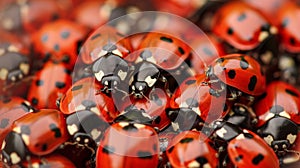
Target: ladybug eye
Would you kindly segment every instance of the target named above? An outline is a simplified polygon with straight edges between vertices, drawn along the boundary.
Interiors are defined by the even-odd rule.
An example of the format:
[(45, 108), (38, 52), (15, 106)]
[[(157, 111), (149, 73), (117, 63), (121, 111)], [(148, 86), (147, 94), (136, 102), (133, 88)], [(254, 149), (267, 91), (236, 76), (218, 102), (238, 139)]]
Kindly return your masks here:
[(232, 35), (234, 31), (233, 30), (232, 28), (228, 28), (227, 33), (227, 34)]

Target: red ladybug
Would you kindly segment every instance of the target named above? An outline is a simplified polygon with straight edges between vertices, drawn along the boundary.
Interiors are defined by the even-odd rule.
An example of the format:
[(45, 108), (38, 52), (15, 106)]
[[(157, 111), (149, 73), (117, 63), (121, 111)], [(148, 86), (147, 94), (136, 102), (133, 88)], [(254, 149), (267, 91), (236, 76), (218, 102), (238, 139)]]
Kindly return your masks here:
[[(218, 96), (215, 96), (210, 93), (211, 87), (202, 83), (206, 81), (206, 77), (203, 73), (203, 75), (199, 75), (186, 79), (175, 92), (172, 96), (170, 103), (170, 108), (172, 109), (167, 110), (167, 114), (171, 119), (174, 126), (177, 125), (179, 126), (180, 129), (190, 129), (195, 126), (200, 129), (202, 127), (197, 122), (193, 124), (195, 122), (195, 118), (199, 118), (203, 121), (209, 123), (213, 121), (226, 114), (230, 108), (225, 103), (226, 99), (226, 95), (222, 93)], [(188, 127), (186, 128), (180, 128), (181, 127)]]
[[(246, 129), (241, 129), (235, 125), (221, 120), (217, 120), (211, 124), (213, 131), (213, 137), (216, 137), (216, 139), (213, 139), (215, 143), (219, 143), (223, 147), (227, 148), (228, 155), (230, 160), (234, 165), (238, 167), (245, 168), (250, 166), (257, 167), (265, 167), (265, 166), (269, 167), (280, 168), (279, 161), (274, 151), (268, 145), (264, 140), (254, 133)], [(223, 141), (223, 145), (219, 142)]]
[(138, 165), (142, 165), (147, 168), (158, 167), (159, 143), (158, 136), (153, 128), (142, 124), (136, 124), (125, 122), (120, 122), (112, 125), (106, 132), (102, 141), (101, 141), (97, 151), (96, 160), (96, 167), (100, 168), (115, 167), (122, 167), (126, 168), (131, 167)]
[[(287, 83), (279, 81), (274, 81), (267, 85), (265, 94), (264, 94), (262, 99), (257, 102), (254, 106), (255, 112), (258, 118), (257, 128), (258, 127), (259, 127), (266, 123), (271, 118), (277, 116), (275, 115), (285, 117), (291, 120), (297, 124), (300, 124), (300, 119), (299, 115), (300, 107), (300, 93), (298, 89), (291, 85)], [(281, 109), (283, 110), (278, 110)], [(281, 113), (276, 113), (279, 112)]]
[(32, 35), (32, 39), (36, 55), (37, 53), (40, 58), (45, 60), (49, 59), (58, 62), (62, 62), (67, 63), (72, 67), (77, 60), (77, 55), (79, 48), (79, 46), (83, 41), (86, 35), (86, 29), (82, 26), (77, 24), (77, 23), (66, 20), (57, 20), (57, 21), (45, 24), (38, 31)]
[[(237, 92), (242, 92), (251, 96), (258, 96), (264, 93), (266, 86), (266, 79), (261, 67), (259, 63), (253, 58), (247, 55), (239, 54), (230, 54), (217, 59), (210, 65), (206, 71), (206, 74), (208, 78), (208, 83), (215, 83), (214, 79), (215, 80), (221, 82), (222, 82), (228, 86), (235, 88), (235, 91), (233, 90), (230, 91), (232, 98), (236, 98), (240, 93)], [(214, 91), (217, 93), (220, 91), (216, 90)], [(225, 87), (223, 85), (221, 90)]]
[(279, 32), (281, 40), (281, 43), (284, 48), (287, 52), (294, 53), (299, 53), (300, 51), (300, 35), (299, 31), (300, 25), (298, 21), (300, 18), (300, 6), (295, 3), (291, 2), (289, 2), (282, 6), (278, 12), (278, 18), (277, 18), (279, 26)]
[(218, 167), (218, 154), (216, 150), (212, 147), (212, 143), (211, 140), (202, 133), (195, 131), (184, 131), (186, 132), (182, 132), (175, 137), (172, 141), (167, 150), (167, 155), (171, 165), (175, 168), (188, 167), (209, 167), (214, 168)]
[(125, 36), (117, 31), (115, 28), (108, 26), (102, 26), (99, 28), (91, 34), (85, 42), (82, 49), (80, 54), (82, 59), (85, 64), (90, 64), (94, 62), (100, 58), (106, 55), (111, 54), (121, 57), (125, 57), (126, 56), (132, 51), (132, 47), (130, 42), (128, 38), (125, 38)]
[(41, 108), (57, 108), (56, 104), (56, 100), (62, 96), (67, 90), (71, 85), (72, 80), (70, 74), (70, 70), (62, 63), (55, 63), (50, 61), (46, 63), (44, 67), (39, 71), (36, 73), (36, 77), (32, 82), (27, 98), (32, 104), (34, 107)]
[(27, 156), (30, 156), (30, 154), (38, 155), (40, 156), (49, 154), (59, 147), (63, 142), (67, 141), (70, 137), (67, 131), (65, 118), (63, 114), (59, 111), (52, 109), (44, 109), (37, 112), (29, 113), (21, 118), (15, 121), (12, 127), (12, 131), (8, 134), (3, 142), (2, 147), (2, 159), (6, 164), (11, 165), (18, 164), (26, 159)]
[(54, 154), (50, 154), (52, 155), (49, 155), (41, 157), (31, 157), (29, 161), (24, 161), (21, 165), (25, 167), (32, 167), (36, 166), (41, 167), (51, 167), (70, 168), (76, 168), (76, 167), (69, 159), (62, 155)]
[(101, 92), (102, 85), (97, 82), (95, 78), (91, 77), (87, 77), (80, 80), (74, 83), (68, 90), (64, 96), (60, 99), (59, 106), (60, 110), (65, 114), (71, 114), (75, 112), (83, 110), (87, 110), (91, 111), (101, 117), (104, 121), (111, 122), (119, 113), (123, 109), (124, 103), (114, 103), (117, 102), (121, 102), (123, 97), (116, 93), (109, 96)]

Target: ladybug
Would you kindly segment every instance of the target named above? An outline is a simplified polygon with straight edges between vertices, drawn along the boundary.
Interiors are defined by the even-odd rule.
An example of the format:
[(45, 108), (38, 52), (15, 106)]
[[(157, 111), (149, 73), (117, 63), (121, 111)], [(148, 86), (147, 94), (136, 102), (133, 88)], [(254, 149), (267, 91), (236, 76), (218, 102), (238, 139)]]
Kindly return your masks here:
[(197, 131), (186, 131), (179, 133), (171, 142), (166, 152), (170, 163), (173, 167), (209, 167), (214, 168), (218, 167), (218, 154), (216, 150), (212, 147), (212, 141), (202, 133), (201, 133)]
[(49, 154), (59, 147), (63, 142), (67, 141), (70, 137), (67, 131), (65, 118), (63, 114), (59, 111), (52, 109), (45, 109), (35, 112), (29, 113), (15, 121), (12, 127), (12, 131), (8, 133), (2, 145), (2, 158), (3, 162), (9, 165), (13, 164), (18, 164), (25, 160), (31, 154), (40, 156)]
[(43, 68), (36, 73), (36, 78), (32, 81), (32, 85), (30, 86), (27, 98), (32, 104), (34, 107), (39, 108), (57, 108), (56, 104), (56, 100), (64, 94), (71, 85), (71, 81), (72, 81), (70, 74), (70, 70), (67, 68), (65, 64), (61, 63), (57, 63), (49, 61), (50, 62), (47, 62)]
[(300, 119), (299, 115), (300, 107), (300, 93), (298, 89), (291, 85), (285, 82), (279, 81), (274, 81), (267, 85), (265, 94), (262, 95), (261, 99), (254, 104), (254, 110), (258, 118), (258, 122), (256, 126), (259, 127), (266, 123), (271, 118), (276, 116), (280, 116), (285, 117), (291, 120), (297, 124), (300, 124)]
[(101, 26), (101, 27), (94, 31), (86, 40), (81, 50), (80, 54), (82, 61), (86, 64), (91, 64), (100, 58), (107, 55), (115, 55), (123, 58), (132, 52), (132, 47), (130, 42), (128, 38), (125, 38), (125, 36), (117, 31), (116, 29), (110, 26)]
[(63, 113), (68, 115), (81, 110), (87, 110), (91, 111), (101, 117), (104, 121), (108, 122), (112, 122), (115, 117), (117, 117), (120, 112), (124, 107), (125, 102), (121, 103), (114, 103), (117, 102), (121, 102), (124, 96), (119, 93), (113, 94), (110, 97), (100, 91), (102, 87), (102, 85), (96, 81), (96, 79), (92, 77), (88, 77), (80, 80), (74, 83), (66, 92), (58, 102), (58, 106)]
[(35, 52), (39, 58), (43, 59), (44, 61), (51, 60), (58, 62), (62, 62), (67, 63), (72, 68), (77, 60), (77, 56), (79, 49), (79, 47), (83, 41), (86, 35), (86, 29), (82, 26), (75, 23), (71, 21), (61, 19), (54, 22), (49, 23), (45, 24), (37, 31), (32, 36), (32, 40), (34, 47)]
[(14, 121), (20, 118), (30, 112), (33, 112), (34, 110), (30, 103), (24, 99), (20, 97), (4, 97), (0, 102), (0, 144), (2, 144), (2, 142), (5, 138), (8, 132), (11, 131), (11, 127)]
[(32, 33), (40, 28), (44, 24), (52, 21), (58, 18), (66, 17), (66, 13), (63, 9), (61, 5), (58, 1), (46, 0), (41, 1), (37, 0), (26, 0), (24, 1), (15, 1), (2, 6), (1, 11), (0, 18), (1, 22), (0, 26), (5, 30), (9, 31), (13, 31), (17, 33), (26, 31)]
[[(241, 129), (237, 126), (233, 124), (226, 122), (222, 119), (218, 119), (210, 125), (213, 129), (212, 136), (215, 143), (219, 143), (225, 149), (226, 147), (230, 161), (237, 167), (247, 167), (251, 166), (256, 167), (265, 167), (265, 166), (269, 167), (280, 168), (279, 161), (275, 153), (268, 145), (268, 144), (256, 134), (246, 129)], [(251, 146), (251, 148), (248, 147)]]
[(21, 165), (25, 167), (52, 167), (69, 168), (76, 168), (75, 164), (73, 163), (67, 158), (63, 155), (55, 154), (51, 154), (46, 156), (40, 157), (31, 157), (29, 161), (23, 161)]
[(250, 102), (251, 96), (258, 96), (264, 93), (266, 86), (266, 79), (261, 67), (259, 63), (255, 59), (250, 56), (242, 54), (229, 54), (215, 60), (207, 69), (205, 73), (208, 79), (208, 83), (213, 84), (221, 82), (221, 89), (212, 91), (214, 95), (218, 95), (221, 91), (225, 90), (224, 84), (231, 89), (227, 89), (229, 90), (230, 98), (236, 99), (240, 95), (244, 94), (248, 95)]
[(220, 96), (215, 96), (210, 93), (211, 87), (202, 83), (206, 81), (206, 77), (203, 73), (203, 75), (197, 75), (189, 78), (184, 81), (171, 97), (170, 105), (170, 109), (167, 109), (167, 115), (172, 121), (173, 128), (176, 130), (188, 130), (192, 128), (201, 129), (204, 122), (209, 123), (220, 117), (225, 115), (229, 111), (230, 107), (225, 101), (227, 96), (223, 93), (220, 94)]
[(132, 167), (138, 165), (143, 165), (148, 168), (157, 167), (159, 159), (158, 157), (159, 153), (159, 143), (158, 136), (156, 132), (152, 127), (141, 124), (122, 122), (118, 123), (112, 124), (110, 128), (105, 132), (104, 138), (101, 142), (97, 150), (96, 159), (96, 167), (104, 167), (102, 168), (111, 167), (125, 167), (123, 168)]
[(0, 45), (0, 86), (4, 87), (12, 83), (16, 83), (16, 82), (21, 80), (29, 74), (30, 70), (29, 58), (23, 53), (22, 54), (22, 49), (9, 42), (2, 42)]
[(280, 36), (281, 44), (286, 51), (290, 53), (297, 54), (300, 52), (300, 45), (299, 32), (297, 31), (300, 26), (300, 24), (296, 21), (300, 19), (299, 18), (300, 6), (298, 5), (294, 2), (289, 2), (284, 5), (283, 5), (278, 12), (278, 16), (279, 32)]

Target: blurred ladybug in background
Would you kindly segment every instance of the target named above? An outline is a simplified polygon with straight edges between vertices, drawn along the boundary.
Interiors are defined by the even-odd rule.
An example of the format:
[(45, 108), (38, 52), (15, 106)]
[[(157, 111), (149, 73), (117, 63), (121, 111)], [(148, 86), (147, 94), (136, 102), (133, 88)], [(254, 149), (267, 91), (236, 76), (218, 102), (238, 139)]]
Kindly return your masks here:
[(62, 96), (67, 90), (71, 85), (72, 80), (70, 75), (70, 71), (66, 66), (65, 64), (61, 63), (57, 63), (49, 61), (44, 65), (43, 69), (42, 69), (36, 73), (35, 79), (33, 80), (28, 92), (27, 99), (31, 102), (33, 106), (40, 109), (41, 108), (57, 108), (56, 104), (56, 100)]
[(31, 157), (29, 161), (24, 161), (21, 165), (25, 167), (32, 167), (36, 166), (41, 167), (52, 167), (69, 168), (76, 168), (76, 166), (67, 158), (63, 155), (56, 154), (53, 154), (49, 155), (41, 157)]
[(43, 61), (51, 60), (57, 62), (62, 62), (67, 64), (71, 69), (77, 60), (77, 56), (80, 46), (84, 39), (86, 35), (86, 29), (82, 26), (74, 22), (66, 20), (57, 20), (57, 21), (45, 24), (36, 32), (32, 36), (32, 40), (36, 56), (37, 57), (43, 59)]
[[(278, 58), (278, 44), (277, 33), (278, 31), (276, 27), (271, 25), (269, 21), (257, 10), (253, 8), (245, 3), (241, 1), (233, 1), (225, 4), (219, 9), (214, 17), (212, 29), (212, 32), (225, 42), (226, 46), (227, 53), (242, 53), (250, 55), (256, 59), (260, 63), (263, 68), (263, 72), (274, 72), (277, 70)], [(270, 76), (267, 78), (273, 79), (275, 76)]]

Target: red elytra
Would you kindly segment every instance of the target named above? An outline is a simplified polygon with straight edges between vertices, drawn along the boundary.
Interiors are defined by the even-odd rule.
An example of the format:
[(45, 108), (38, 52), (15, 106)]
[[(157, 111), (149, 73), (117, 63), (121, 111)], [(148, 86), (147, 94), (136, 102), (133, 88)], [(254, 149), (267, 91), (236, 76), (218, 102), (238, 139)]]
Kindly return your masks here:
[(195, 77), (191, 77), (182, 82), (180, 86), (175, 92), (172, 97), (170, 103), (170, 107), (175, 109), (178, 108), (188, 108), (192, 109), (196, 113), (205, 121), (209, 123), (221, 117), (226, 115), (230, 108), (225, 108), (226, 95), (222, 93), (219, 97), (214, 96), (210, 94), (210, 86), (202, 83), (206, 81), (206, 77), (203, 73), (203, 75), (196, 75)]
[[(269, 30), (264, 31), (264, 29), (270, 29), (270, 24), (268, 20), (257, 10), (253, 8), (245, 3), (241, 1), (233, 1), (235, 2), (230, 2), (221, 7), (217, 12), (214, 17), (212, 28), (213, 33), (214, 33), (229, 44), (237, 49), (242, 50), (251, 50), (259, 46), (261, 42), (269, 36)], [(276, 33), (276, 28), (271, 29), (271, 33)]]
[(106, 132), (102, 141), (101, 141), (97, 151), (96, 158), (96, 168), (103, 168), (122, 167), (126, 168), (133, 167), (138, 165), (142, 165), (147, 168), (158, 167), (159, 144), (158, 135), (152, 127), (141, 124), (135, 124), (124, 122), (117, 123), (113, 124)]
[(45, 59), (49, 59), (58, 62), (63, 62), (67, 63), (72, 68), (77, 60), (77, 56), (79, 44), (83, 41), (86, 35), (87, 31), (85, 28), (77, 23), (67, 20), (60, 19), (56, 21), (45, 24), (37, 31), (32, 35), (32, 44), (33, 42), (35, 52), (39, 58)]
[(81, 58), (85, 64), (90, 64), (92, 63), (99, 58), (107, 54), (107, 53), (111, 53), (118, 56), (123, 57), (127, 55), (132, 51), (132, 47), (130, 42), (128, 38), (125, 38), (125, 36), (117, 31), (115, 28), (108, 26), (105, 25), (100, 27), (91, 34), (86, 40), (80, 53), (81, 57)]
[(211, 64), (212, 72), (217, 78), (226, 84), (239, 90), (245, 93), (253, 96), (257, 96), (263, 94), (265, 90), (266, 86), (266, 79), (261, 67), (259, 63), (252, 57), (248, 55), (238, 54), (229, 54), (217, 59)]
[(147, 34), (141, 42), (140, 45), (135, 53), (131, 54), (124, 58), (126, 60), (129, 62), (133, 62), (138, 63), (143, 61), (147, 61), (152, 63), (163, 69), (168, 70), (175, 69), (179, 67), (190, 54), (191, 49), (190, 49), (188, 45), (179, 39), (175, 38), (172, 36), (165, 33), (151, 32)]
[(43, 109), (37, 112), (29, 113), (21, 118), (15, 121), (12, 127), (12, 130), (17, 133), (21, 136), (24, 143), (27, 147), (30, 152), (36, 155), (44, 155), (49, 154), (59, 147), (63, 142), (67, 141), (70, 137), (67, 130), (65, 118), (62, 112), (54, 109)]
[(65, 64), (61, 63), (56, 63), (49, 61), (44, 65), (43, 69), (42, 69), (36, 73), (35, 79), (33, 80), (28, 93), (27, 98), (32, 104), (35, 107), (40, 109), (41, 108), (57, 108), (56, 104), (56, 100), (62, 96), (67, 90), (71, 85), (72, 80), (70, 74), (70, 70), (68, 69), (67, 68)]
[(116, 96), (110, 97), (101, 92), (102, 85), (98, 82), (97, 82), (95, 78), (91, 77), (87, 77), (80, 80), (74, 83), (67, 91), (65, 95), (61, 98), (59, 107), (61, 111), (65, 114), (71, 114), (77, 111), (83, 110), (87, 109), (95, 113), (105, 120), (105, 121), (110, 122), (117, 116), (122, 109), (122, 103), (117, 103), (118, 97)]
[(299, 18), (300, 20), (300, 7), (294, 2), (295, 3), (291, 2), (282, 6), (278, 12), (278, 23), (280, 38), (281, 43), (285, 50), (292, 53), (299, 53), (300, 51), (300, 32), (298, 31), (300, 27)]
[(61, 155), (56, 154), (53, 154), (49, 155), (41, 157), (30, 157), (30, 159), (29, 161), (25, 161), (21, 163), (22, 166), (27, 167), (32, 167), (36, 166), (41, 167), (48, 167), (52, 168), (56, 167), (65, 168), (76, 168), (76, 166), (67, 158)]
[(171, 165), (176, 168), (189, 167), (201, 167), (199, 166), (208, 167), (217, 167), (218, 165), (218, 154), (216, 150), (211, 146), (212, 142), (209, 138), (204, 135), (204, 134), (197, 131), (186, 131), (178, 134), (172, 141), (167, 150), (167, 155)]
[[(257, 126), (259, 127), (266, 123), (269, 119), (277, 115), (289, 118), (290, 119), (294, 122), (298, 124), (300, 124), (300, 118), (299, 114), (300, 108), (300, 92), (298, 89), (291, 85), (285, 82), (279, 81), (276, 81), (269, 83), (266, 88), (266, 92), (263, 98), (258, 101), (254, 106), (254, 110), (258, 118), (258, 121)], [(283, 111), (279, 110), (282, 109)]]
[(231, 161), (232, 162), (233, 162), (235, 166), (242, 167), (267, 167), (278, 168), (280, 167), (278, 158), (277, 157), (274, 151), (268, 145), (264, 140), (254, 133), (248, 130), (244, 129), (242, 134), (240, 134), (229, 142), (227, 148), (228, 154)]

